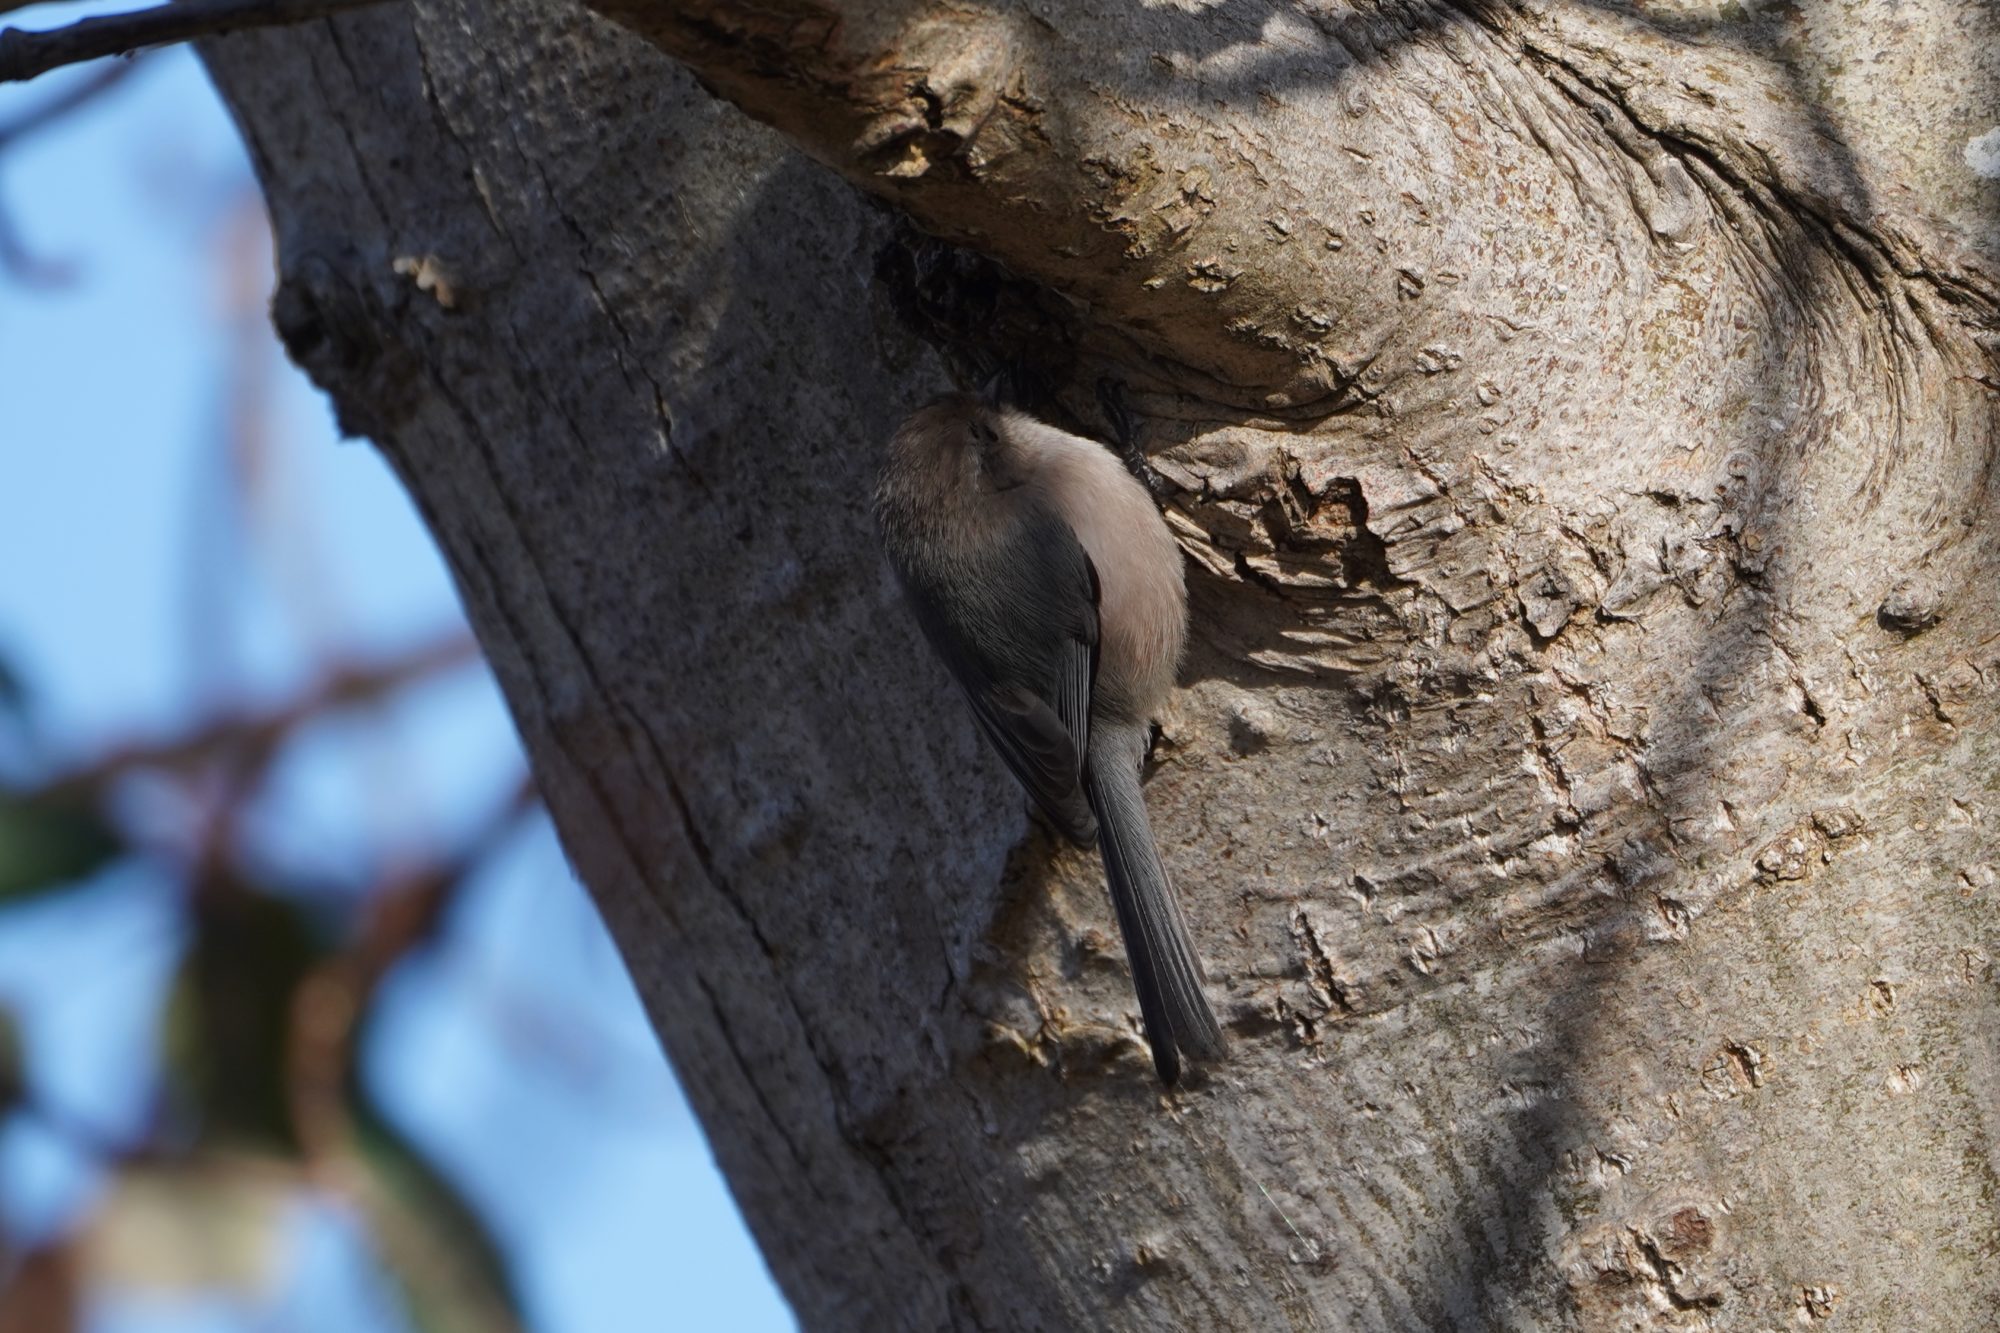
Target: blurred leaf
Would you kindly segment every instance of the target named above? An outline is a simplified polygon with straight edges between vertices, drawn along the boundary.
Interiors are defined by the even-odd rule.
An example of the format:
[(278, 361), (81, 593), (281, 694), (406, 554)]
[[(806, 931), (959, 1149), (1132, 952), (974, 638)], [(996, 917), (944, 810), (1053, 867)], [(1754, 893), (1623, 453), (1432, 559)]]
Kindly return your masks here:
[(518, 1298), (507, 1264), (489, 1230), (464, 1198), (422, 1152), (371, 1105), (365, 1093), (356, 1092), (354, 1112), (365, 1182), (358, 1199), (385, 1267), (403, 1291), (409, 1316), (419, 1333), (518, 1333), (523, 1329)]
[(30, 720), (32, 697), (27, 682), (4, 653), (0, 653), (0, 720), (11, 721), (26, 729)]
[(201, 885), (195, 896), (192, 942), (182, 961), (165, 1016), (165, 1058), (168, 1075), (203, 1145), (212, 1149), (253, 1149), (295, 1153), (298, 1147), (289, 1095), (293, 1002), (301, 981), (329, 954), (324, 934), (299, 903), (265, 895), (238, 881)]
[(305, 1185), (302, 1171), (290, 1163), (248, 1154), (204, 1153), (186, 1159), (132, 1163), (120, 1171), (87, 1224), (84, 1239), (86, 1268), (91, 1280), (164, 1292), (222, 1289), (243, 1296), (269, 1295), (284, 1272), (285, 1214)]
[(24, 1047), (18, 1023), (11, 1009), (0, 1007), (0, 1116), (4, 1116), (22, 1105), (27, 1090)]
[(127, 850), (124, 840), (90, 805), (75, 800), (0, 792), (0, 904), (76, 885)]

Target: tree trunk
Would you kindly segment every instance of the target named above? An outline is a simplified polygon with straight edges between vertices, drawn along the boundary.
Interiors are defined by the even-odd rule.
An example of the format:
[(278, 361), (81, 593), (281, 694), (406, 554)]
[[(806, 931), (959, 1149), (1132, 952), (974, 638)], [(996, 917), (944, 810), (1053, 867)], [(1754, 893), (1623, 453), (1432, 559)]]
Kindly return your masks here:
[[(1981, 1328), (1999, 1319), (1995, 698), (2000, 672), (1993, 472), (2000, 418), (2000, 17), (1980, 0), (1819, 7), (1468, 1), (969, 8), (856, 0), (600, 4), (629, 29), (563, 4), (425, 0), (206, 49), (268, 190), (283, 263), (274, 315), (291, 351), (395, 465), (447, 555), (573, 860), (599, 900), (771, 1268), (811, 1329), (880, 1329)], [(902, 413), (973, 368), (1006, 362), (1048, 385), (1053, 418), (1102, 435), (1098, 380), (1124, 384), (1190, 566), (1194, 646), (1146, 790), (1235, 1054), (1173, 1095), (1152, 1081), (1097, 862), (1035, 826), (895, 596), (866, 514), (878, 449)]]

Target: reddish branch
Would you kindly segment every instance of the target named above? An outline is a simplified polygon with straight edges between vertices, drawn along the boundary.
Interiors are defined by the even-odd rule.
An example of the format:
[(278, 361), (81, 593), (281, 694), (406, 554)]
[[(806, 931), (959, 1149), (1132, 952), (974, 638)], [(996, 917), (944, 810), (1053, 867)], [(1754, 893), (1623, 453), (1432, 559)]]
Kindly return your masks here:
[(338, 708), (374, 701), (409, 683), (476, 658), (477, 646), (469, 636), (454, 634), (386, 664), (338, 669), (286, 704), (261, 712), (225, 715), (187, 735), (166, 742), (133, 745), (115, 751), (52, 785), (45, 794), (58, 799), (87, 798), (113, 779), (135, 771), (160, 770), (183, 775), (220, 760), (252, 774), (260, 771), (269, 757), (293, 730)]
[(457, 894), (537, 801), (533, 781), (525, 778), (515, 792), (460, 849), (384, 884), (373, 896), (366, 921), (353, 944), (303, 979), (292, 1002), (287, 1081), (294, 1126), (308, 1162), (337, 1161), (350, 1138), (349, 1094), (356, 1056), (355, 1040), (379, 982), (402, 957), (432, 937), (438, 923)]

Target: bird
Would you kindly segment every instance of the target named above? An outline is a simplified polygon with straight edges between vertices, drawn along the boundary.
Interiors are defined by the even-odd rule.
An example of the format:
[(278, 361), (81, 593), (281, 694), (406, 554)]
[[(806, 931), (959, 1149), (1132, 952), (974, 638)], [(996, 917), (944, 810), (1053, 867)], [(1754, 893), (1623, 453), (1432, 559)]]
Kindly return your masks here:
[(1169, 1088), (1181, 1079), (1182, 1058), (1215, 1062), (1226, 1057), (1226, 1041), (1203, 989), (1206, 976), (1153, 836), (1139, 783), (1152, 724), (1174, 687), (1186, 639), (1187, 605), (1180, 550), (1149, 494), (1105, 445), (1054, 427), (990, 395), (960, 392), (936, 398), (905, 419), (889, 443), (873, 502), (882, 544), (922, 633), (962, 690), (979, 728), (1052, 825), (1078, 846), (1098, 845), (1157, 1076)]

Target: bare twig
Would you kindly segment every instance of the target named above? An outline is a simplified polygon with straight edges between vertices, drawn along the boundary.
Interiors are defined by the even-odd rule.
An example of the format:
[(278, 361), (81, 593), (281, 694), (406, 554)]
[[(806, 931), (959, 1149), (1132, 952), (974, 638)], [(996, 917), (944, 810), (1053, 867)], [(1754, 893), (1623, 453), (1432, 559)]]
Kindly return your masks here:
[[(140, 62), (134, 61), (114, 64), (78, 79), (44, 101), (0, 125), (0, 153), (8, 149), (18, 141), (58, 123), (124, 82)], [(65, 285), (74, 278), (74, 268), (68, 262), (38, 258), (22, 240), (11, 214), (0, 202), (0, 270), (25, 286), (50, 288)], [(4, 9), (11, 0), (0, 0), (0, 9)]]
[(0, 125), (0, 149), (8, 148), (16, 141), (45, 128), (79, 109), (124, 81), (142, 63), (137, 59), (107, 66), (86, 76), (80, 77), (38, 105)]
[(24, 286), (44, 289), (64, 287), (74, 280), (75, 268), (65, 261), (44, 259), (33, 253), (22, 239), (10, 213), (0, 208), (0, 271)]
[(349, 10), (385, 3), (390, 0), (185, 0), (140, 11), (84, 19), (63, 27), (44, 31), (0, 30), (0, 83), (26, 81), (55, 68), (150, 47), (253, 28), (297, 24)]

